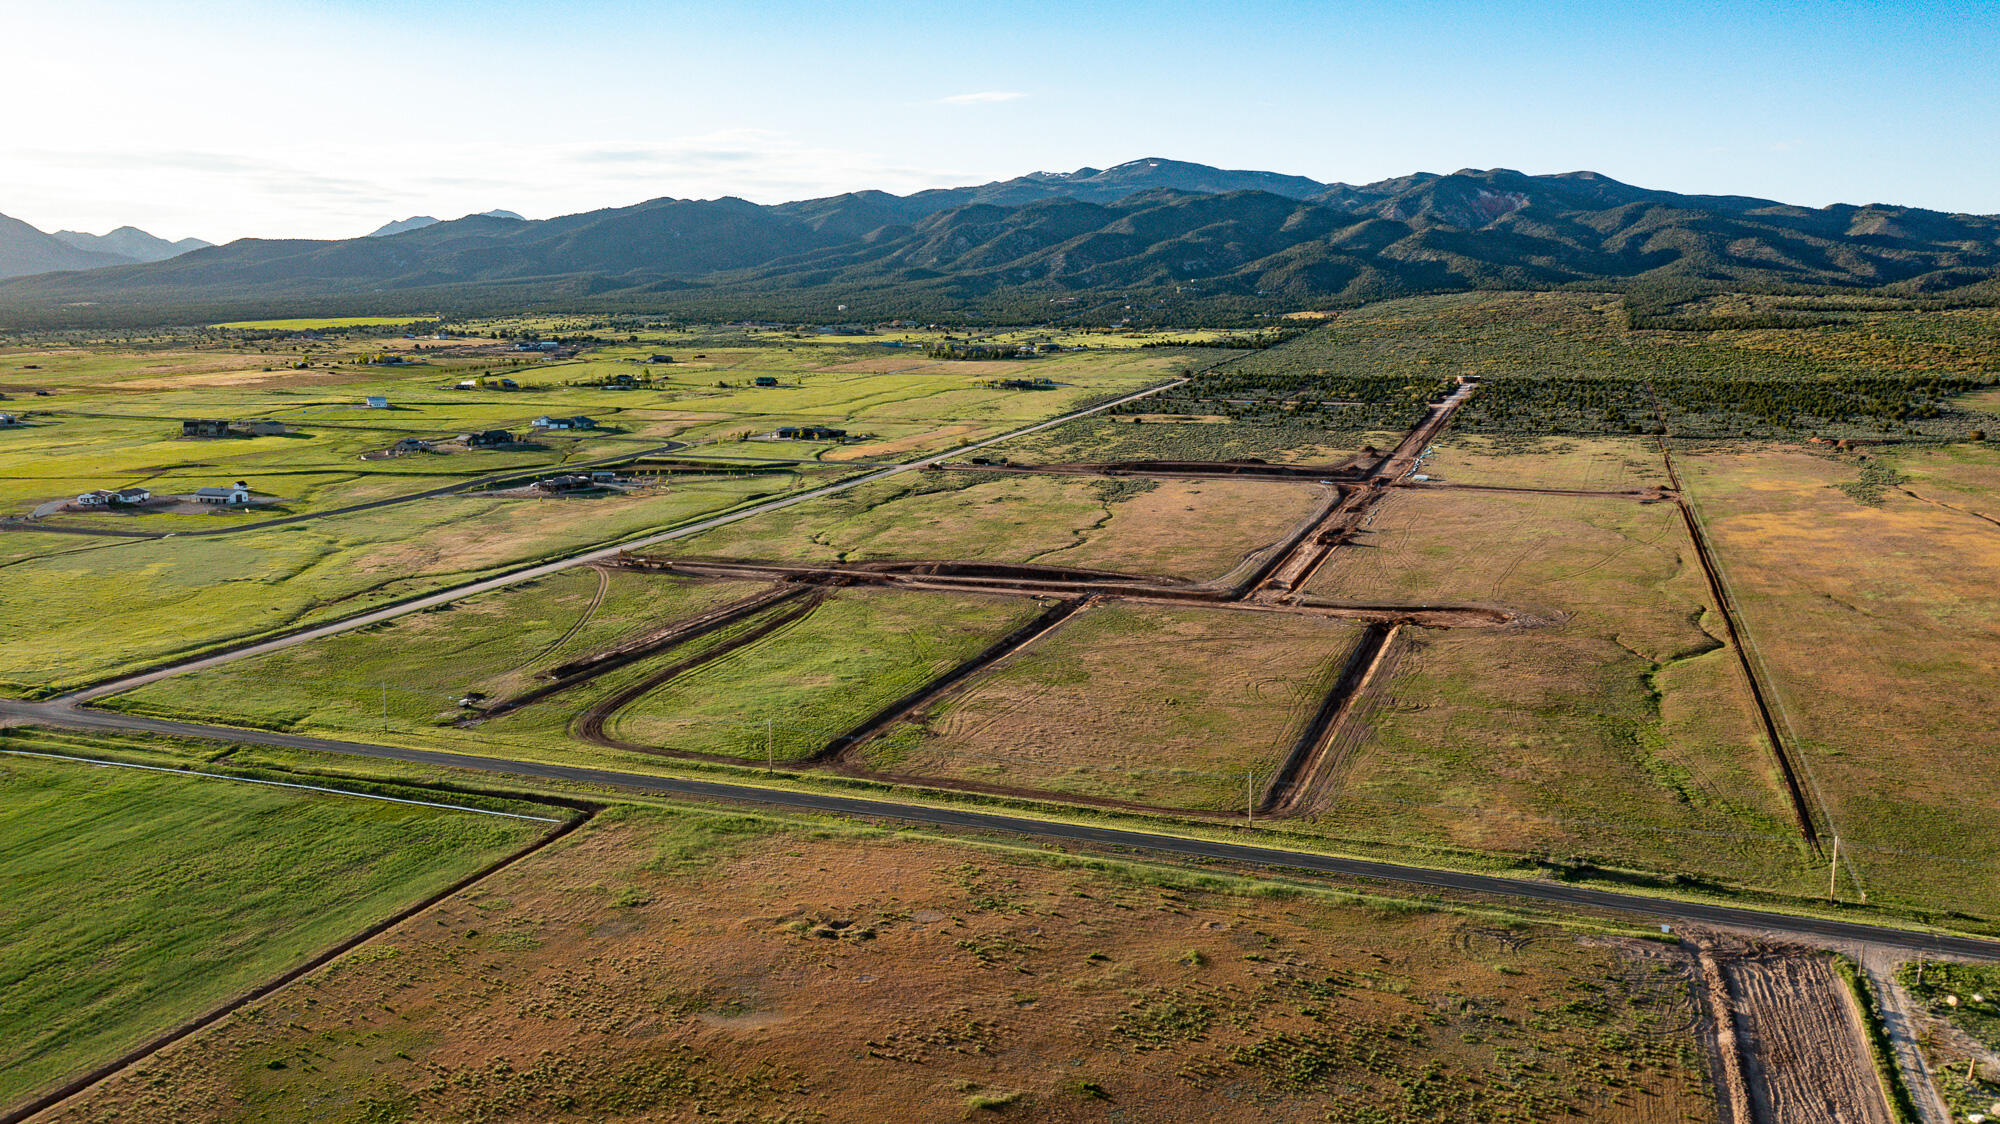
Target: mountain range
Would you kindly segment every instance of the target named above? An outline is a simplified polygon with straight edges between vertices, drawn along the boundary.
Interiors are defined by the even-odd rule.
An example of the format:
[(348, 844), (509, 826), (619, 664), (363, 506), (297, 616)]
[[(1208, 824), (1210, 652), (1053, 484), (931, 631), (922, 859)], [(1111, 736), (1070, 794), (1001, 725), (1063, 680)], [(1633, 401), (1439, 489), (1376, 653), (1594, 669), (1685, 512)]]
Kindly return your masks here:
[(131, 226), (123, 226), (102, 235), (66, 230), (48, 234), (22, 221), (0, 215), (0, 279), (61, 270), (91, 269), (106, 266), (156, 262), (212, 244), (192, 237), (171, 242)]
[(394, 312), (419, 307), (460, 314), (539, 306), (823, 320), (942, 313), (1015, 320), (1118, 312), (1153, 321), (1254, 315), (1257, 310), (1331, 306), (1412, 293), (1489, 288), (1662, 285), (2000, 296), (2000, 217), (1953, 214), (1889, 205), (1806, 207), (1741, 196), (1687, 195), (1636, 187), (1590, 171), (1539, 176), (1501, 169), (1417, 174), (1358, 186), (1153, 159), (900, 196), (872, 190), (764, 207), (738, 199), (666, 199), (536, 221), (487, 214), (339, 241), (247, 239), (159, 261), (0, 281), (0, 322), (246, 314), (267, 310)]

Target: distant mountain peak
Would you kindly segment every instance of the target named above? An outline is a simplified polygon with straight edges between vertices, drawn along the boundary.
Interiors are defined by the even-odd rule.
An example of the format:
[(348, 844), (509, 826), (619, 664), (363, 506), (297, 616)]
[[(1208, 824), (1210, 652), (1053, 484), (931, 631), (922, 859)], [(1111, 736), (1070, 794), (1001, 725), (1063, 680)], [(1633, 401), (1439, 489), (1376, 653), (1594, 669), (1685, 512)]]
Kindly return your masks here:
[(433, 216), (419, 215), (389, 222), (368, 233), (365, 237), (385, 237), (435, 225), (440, 221)]
[(185, 238), (175, 241), (164, 239), (131, 225), (123, 225), (103, 235), (94, 235), (86, 232), (67, 230), (54, 232), (51, 237), (78, 250), (115, 255), (129, 263), (143, 263), (165, 260), (193, 250), (210, 247), (212, 243), (196, 238)]

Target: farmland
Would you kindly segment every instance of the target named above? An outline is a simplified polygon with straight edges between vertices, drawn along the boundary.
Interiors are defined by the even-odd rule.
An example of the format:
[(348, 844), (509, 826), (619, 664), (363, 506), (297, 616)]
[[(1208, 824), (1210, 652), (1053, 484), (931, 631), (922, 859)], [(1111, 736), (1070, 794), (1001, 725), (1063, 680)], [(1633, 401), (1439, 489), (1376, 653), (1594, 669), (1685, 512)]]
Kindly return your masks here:
[[(1886, 1118), (1863, 1011), (1824, 952), (1738, 933), (1644, 943), (1323, 898), (935, 838), (667, 806), (657, 793), (783, 793), (786, 802), (868, 799), (924, 814), (992, 808), (1029, 821), (1558, 883), (1984, 933), (2000, 931), (1989, 695), (2000, 650), (2000, 452), (1974, 433), (1996, 426), (1990, 310), (1780, 306), (1763, 297), (1655, 308), (1636, 295), (1486, 293), (1382, 302), (1253, 347), (1219, 334), (615, 324), (579, 317), (507, 317), (416, 341), (367, 323), (252, 325), (93, 343), (54, 339), (0, 353), (0, 384), (29, 403), (30, 424), (0, 435), (0, 612), (35, 624), (0, 640), (5, 689), (33, 697), (107, 683), (88, 703), (194, 738), (184, 721), (298, 736), (199, 751), (229, 763), (493, 791), (505, 783), (581, 795), (595, 817), (576, 833), (341, 962), (61, 1108), (56, 1119), (146, 1119), (170, 1085), (206, 1120), (319, 1114), (374, 1119), (802, 1115), (810, 1104), (864, 1105), (855, 1118), (1023, 1116), (1224, 1119), (1701, 1119)], [(33, 511), (66, 492), (115, 483), (176, 493), (240, 477), (273, 501), (250, 510)], [(546, 415), (599, 421), (489, 448), (442, 439)], [(282, 419), (287, 435), (182, 439), (178, 418)], [(552, 493), (527, 481), (585, 467), (611, 476)], [(206, 653), (214, 660), (134, 685), (121, 675)], [(10, 705), (23, 721), (79, 715), (61, 701)], [(518, 358), (512, 340), (562, 336), (551, 358)], [(482, 755), (477, 778), (424, 751)], [(324, 624), (241, 656), (228, 647)], [(406, 437), (451, 448), (380, 455)]]
[(873, 833), (809, 831), (757, 818), (635, 810), (596, 824), (65, 1107), (52, 1120), (233, 1120), (303, 1115), (422, 1119), (785, 1117), (821, 1110), (838, 1119), (928, 1120), (1028, 1113), (1063, 1120), (1112, 1108), (1147, 1119), (1260, 1120), (1324, 1115), (1392, 1122), (1459, 1116), (1526, 1122), (1572, 1113), (1585, 1120), (1658, 1122), (1709, 1112), (1711, 1094), (1691, 1016), (1690, 967), (1673, 950), (1636, 941), (1304, 897), (1259, 899), (1220, 881), (1041, 861), (1003, 851)]
[[(11, 1103), (29, 1092), (102, 1061), (264, 979), (534, 838), (552, 825), (345, 796), (6, 754), (0, 756), (0, 835), (7, 887), (0, 918), (9, 937), (0, 953), (0, 1022), (11, 1029), (0, 1046), (0, 1103)], [(37, 741), (25, 749), (62, 752), (71, 746)]]

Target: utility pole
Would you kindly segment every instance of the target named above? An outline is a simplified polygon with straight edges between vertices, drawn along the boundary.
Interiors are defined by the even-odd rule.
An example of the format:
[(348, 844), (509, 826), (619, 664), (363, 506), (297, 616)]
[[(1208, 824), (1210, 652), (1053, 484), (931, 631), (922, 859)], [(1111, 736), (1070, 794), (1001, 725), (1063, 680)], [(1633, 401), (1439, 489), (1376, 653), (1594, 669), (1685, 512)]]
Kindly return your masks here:
[(1246, 821), (1254, 824), (1254, 810), (1255, 806), (1254, 789), (1254, 771), (1247, 771), (1246, 776)]
[(388, 692), (386, 681), (382, 681), (381, 686), (382, 724), (382, 730), (386, 733), (389, 729)]
[(768, 717), (766, 723), (767, 729), (766, 743), (767, 753), (767, 772), (775, 772), (773, 736), (773, 720)]
[(1837, 834), (1833, 837), (1832, 850), (1832, 859), (1830, 869), (1828, 898), (1830, 902), (1836, 902), (1837, 877), (1839, 861), (1839, 838)]

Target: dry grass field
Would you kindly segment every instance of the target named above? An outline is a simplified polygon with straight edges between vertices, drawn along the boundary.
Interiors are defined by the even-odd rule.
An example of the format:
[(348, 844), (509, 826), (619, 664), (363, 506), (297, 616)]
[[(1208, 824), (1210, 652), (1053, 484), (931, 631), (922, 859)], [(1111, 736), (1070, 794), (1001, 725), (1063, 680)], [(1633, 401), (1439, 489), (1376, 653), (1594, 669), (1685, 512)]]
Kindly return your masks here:
[(2000, 803), (1988, 778), (2000, 742), (2000, 710), (1987, 704), (2000, 673), (2000, 518), (2000, 452), (1978, 447), (1841, 455), (1780, 445), (1761, 449), (1702, 448), (1682, 458), (1682, 472), (1744, 615), (1756, 657), (1771, 682), (1782, 724), (1796, 740), (1816, 797), (1841, 835), (1853, 881), (1842, 888), (1850, 895), (1991, 917), (2000, 911)]
[(963, 1119), (1379, 1122), (1592, 1120), (1652, 1124), (1708, 1119), (1714, 1110), (1691, 1002), (1689, 957), (1671, 946), (1302, 897), (1247, 896), (1219, 881), (1087, 866), (879, 833), (808, 832), (753, 819), (630, 809), (612, 815), (49, 1115), (48, 1121), (752, 1120), (888, 1122)]
[(881, 771), (1162, 807), (1242, 812), (1250, 786), (1261, 794), (1339, 673), (1359, 630), (1352, 622), (1327, 618), (1211, 609), (1109, 604), (1086, 609), (1034, 644), (962, 684), (946, 697), (865, 748), (867, 764)]
[(1341, 550), (1308, 588), (1310, 597), (1417, 604), (1474, 603), (1521, 612), (1522, 628), (1412, 633), (1365, 742), (1346, 767), (1340, 800), (1321, 827), (1340, 835), (1659, 871), (1788, 891), (1803, 891), (1811, 874), (1784, 793), (1675, 506), (1618, 498), (1406, 489), (1385, 500), (1353, 548)]

